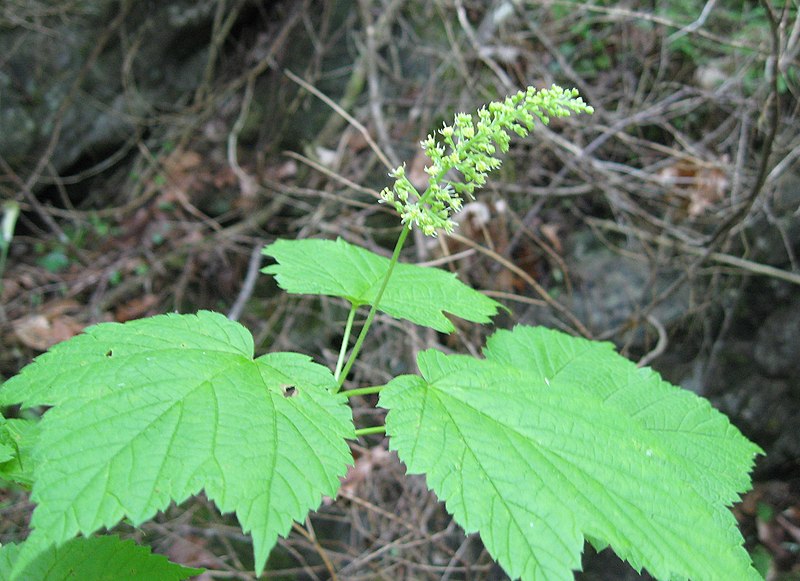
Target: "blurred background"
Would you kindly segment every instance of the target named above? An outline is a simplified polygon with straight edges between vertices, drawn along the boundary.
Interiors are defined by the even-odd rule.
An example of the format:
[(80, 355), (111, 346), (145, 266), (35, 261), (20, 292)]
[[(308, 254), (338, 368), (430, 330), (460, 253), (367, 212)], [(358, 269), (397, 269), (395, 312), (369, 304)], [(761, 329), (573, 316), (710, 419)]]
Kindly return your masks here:
[[(800, 124), (798, 117), (800, 26), (797, 1), (701, 0), (603, 2), (496, 0), (4, 0), (0, 5), (0, 197), (3, 216), (0, 255), (0, 377), (10, 377), (39, 353), (94, 323), (208, 308), (228, 314), (253, 331), (258, 351), (301, 350), (333, 368), (347, 311), (341, 300), (286, 295), (259, 272), (261, 246), (277, 238), (340, 237), (387, 255), (400, 229), (396, 215), (375, 201), (390, 168), (405, 163), (412, 179), (426, 179), (419, 140), (454, 117), (530, 85), (576, 87), (596, 114), (556, 120), (524, 140), (515, 139), (502, 167), (461, 216), (457, 234), (408, 244), (403, 260), (445, 267), (509, 307), (494, 325), (541, 324), (616, 344), (625, 356), (656, 369), (672, 382), (707, 397), (768, 454), (757, 461), (754, 489), (734, 508), (750, 552), (768, 579), (800, 579)], [(418, 475), (410, 477), (379, 436), (352, 443), (356, 461), (339, 494), (274, 550), (265, 579), (340, 579), (505, 579), (475, 535), (465, 536)], [(200, 496), (135, 529), (122, 524), (116, 532), (143, 542), (182, 564), (209, 568), (203, 579), (253, 579), (251, 549), (234, 520)], [(349, 385), (375, 385), (414, 368), (415, 354), (425, 347), (476, 354), (492, 328), (463, 324), (449, 337), (381, 317)], [(32, 507), (24, 490), (0, 489), (0, 543), (23, 539)], [(645, 579), (606, 551), (597, 555), (587, 545), (582, 579)], [(353, 402), (358, 426), (378, 425), (381, 412), (370, 397)]]

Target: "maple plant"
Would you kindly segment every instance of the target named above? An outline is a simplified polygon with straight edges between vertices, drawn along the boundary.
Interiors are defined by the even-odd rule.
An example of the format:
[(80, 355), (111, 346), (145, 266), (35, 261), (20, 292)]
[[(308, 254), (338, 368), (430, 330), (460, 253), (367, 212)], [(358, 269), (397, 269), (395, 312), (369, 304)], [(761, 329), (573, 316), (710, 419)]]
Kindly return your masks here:
[[(398, 262), (402, 247), (413, 226), (430, 236), (453, 228), (451, 217), (501, 162), (494, 153), (508, 150), (511, 131), (524, 137), (537, 121), (591, 110), (575, 92), (554, 87), (539, 92), (531, 88), (478, 111), (477, 116), (463, 114), (421, 143), (430, 160), (428, 188), (421, 193), (407, 180), (403, 166), (393, 171), (394, 184), (382, 192), (383, 201), (398, 211), (404, 224), (391, 260), (341, 240), (277, 240), (262, 251), (276, 262), (264, 269), (286, 292), (343, 297), (351, 306), (337, 363), (333, 371), (298, 353), (269, 353), (255, 357), (253, 338), (243, 326), (214, 312), (162, 315), (121, 324), (102, 322), (40, 356), (0, 388), (0, 405), (49, 406), (40, 421), (5, 419), (0, 424), (0, 476), (30, 487), (35, 507), (27, 541), (0, 549), (0, 576), (4, 579), (64, 579), (66, 570), (82, 579), (183, 579), (198, 573), (114, 536), (93, 535), (126, 519), (136, 525), (203, 490), (222, 512), (234, 512), (243, 530), (252, 536), (256, 573), (261, 575), (272, 547), (327, 496), (334, 497), (352, 457), (347, 440), (382, 430), (410, 473), (420, 473), (466, 533), (477, 532), (490, 553), (512, 578), (531, 580), (571, 579), (586, 540), (599, 549), (610, 546), (620, 557), (660, 579), (758, 579), (728, 506), (749, 488), (754, 455), (761, 452), (704, 399), (663, 381), (653, 370), (638, 367), (615, 352), (613, 346), (538, 327), (520, 326), (493, 333), (479, 358), (427, 350), (417, 356), (418, 374), (402, 375), (381, 386), (342, 389), (377, 312), (447, 333), (455, 329), (445, 313), (476, 323), (488, 323), (501, 305), (443, 271)], [(384, 426), (355, 429), (348, 398), (379, 392), (379, 406), (388, 410)], [(359, 309), (370, 308), (355, 341), (351, 333)]]

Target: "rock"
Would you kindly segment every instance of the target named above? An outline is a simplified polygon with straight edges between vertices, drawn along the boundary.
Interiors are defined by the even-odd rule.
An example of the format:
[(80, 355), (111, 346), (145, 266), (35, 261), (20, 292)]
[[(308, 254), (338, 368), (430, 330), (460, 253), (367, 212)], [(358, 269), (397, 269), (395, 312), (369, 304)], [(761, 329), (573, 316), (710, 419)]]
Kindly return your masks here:
[[(170, 2), (149, 2), (143, 11), (137, 3), (124, 20), (125, 35), (112, 31), (109, 41), (87, 72), (61, 118), (60, 138), (51, 156), (51, 169), (62, 173), (84, 157), (95, 163), (120, 146), (157, 111), (174, 109), (176, 103), (185, 103), (199, 83), (204, 69), (215, 3), (207, 1), (174, 0)], [(35, 26), (0, 26), (0, 52), (3, 56), (3, 66), (0, 70), (0, 101), (3, 105), (0, 115), (0, 155), (24, 176), (24, 170), (42, 154), (58, 121), (59, 113), (94, 48), (118, 13), (119, 3), (113, 0), (95, 0), (77, 3), (63, 10), (53, 10), (51, 17), (33, 13), (47, 7), (41, 2), (30, 3), (30, 15), (19, 14), (15, 22), (37, 21)]]
[[(648, 265), (614, 252), (597, 240), (591, 232), (575, 232), (568, 240), (566, 262), (569, 266), (575, 289), (573, 297), (573, 309), (590, 329), (604, 331), (629, 322), (641, 307), (647, 304), (674, 280), (675, 272), (665, 268), (651, 281), (652, 272)], [(689, 289), (683, 286), (655, 308), (653, 314), (666, 329), (685, 315), (689, 305)], [(632, 253), (640, 250), (631, 248)]]
[(800, 457), (800, 412), (800, 399), (797, 395), (796, 382), (791, 380), (779, 380), (766, 378), (757, 374), (753, 374), (728, 383), (726, 391), (719, 397), (714, 399), (715, 406), (728, 415), (747, 437), (756, 442), (766, 451), (766, 456), (759, 457), (757, 461), (757, 477), (781, 471), (794, 464), (797, 470)]
[[(783, 377), (788, 379), (800, 375), (800, 339), (798, 335), (800, 328), (800, 300), (790, 305), (778, 308), (766, 319), (758, 331), (754, 351), (755, 361), (763, 372), (770, 377)], [(800, 397), (800, 390), (796, 396)]]

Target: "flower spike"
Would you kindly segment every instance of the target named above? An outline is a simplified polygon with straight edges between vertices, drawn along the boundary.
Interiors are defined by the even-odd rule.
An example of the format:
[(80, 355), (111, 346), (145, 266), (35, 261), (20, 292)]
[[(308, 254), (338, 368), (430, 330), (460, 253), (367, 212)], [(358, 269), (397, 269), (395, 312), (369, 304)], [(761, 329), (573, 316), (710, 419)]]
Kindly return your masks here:
[(410, 227), (415, 224), (428, 236), (435, 236), (440, 228), (451, 234), (456, 224), (450, 218), (462, 208), (464, 196), (473, 200), (475, 189), (484, 185), (488, 173), (500, 168), (502, 161), (494, 156), (498, 148), (503, 154), (509, 150), (511, 131), (523, 138), (534, 128), (536, 119), (546, 125), (551, 117), (563, 117), (575, 113), (592, 113), (593, 109), (584, 102), (575, 89), (565, 89), (554, 85), (548, 89), (539, 90), (529, 87), (502, 101), (491, 103), (477, 112), (477, 122), (471, 114), (460, 113), (455, 116), (453, 125), (445, 125), (437, 131), (439, 138), (432, 134), (419, 144), (432, 162), (424, 170), (429, 176), (427, 188), (421, 195), (406, 177), (404, 165), (388, 174), (396, 180), (391, 188), (385, 188), (381, 193), (382, 201), (392, 205), (399, 213), (403, 223)]

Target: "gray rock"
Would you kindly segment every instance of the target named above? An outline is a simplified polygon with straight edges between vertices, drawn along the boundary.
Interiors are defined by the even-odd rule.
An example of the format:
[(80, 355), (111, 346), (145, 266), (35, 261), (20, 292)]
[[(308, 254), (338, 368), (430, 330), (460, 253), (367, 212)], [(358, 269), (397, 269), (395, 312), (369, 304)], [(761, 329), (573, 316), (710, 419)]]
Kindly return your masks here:
[[(653, 273), (649, 265), (614, 252), (594, 238), (590, 232), (577, 232), (568, 242), (570, 252), (566, 260), (574, 280), (575, 290), (573, 301), (574, 309), (591, 329), (603, 331), (630, 322), (642, 306), (646, 305), (673, 281), (676, 273), (668, 268), (656, 274), (653, 281)], [(667, 328), (684, 316), (689, 304), (689, 289), (684, 286), (654, 309), (653, 315)], [(631, 248), (631, 252), (637, 252), (639, 248)]]
[(789, 305), (776, 309), (764, 322), (758, 331), (754, 351), (755, 361), (766, 376), (773, 377), (800, 378), (800, 314), (800, 300)]
[[(169, 2), (139, 2), (126, 17), (124, 39), (116, 32), (86, 74), (77, 92), (62, 116), (60, 138), (50, 160), (52, 169), (60, 173), (85, 156), (97, 161), (130, 138), (138, 127), (145, 127), (157, 111), (174, 109), (176, 105), (187, 102), (200, 81), (205, 65), (215, 1), (173, 0)], [(100, 37), (117, 15), (119, 3), (113, 0), (95, 0), (76, 3), (50, 18), (28, 15), (36, 25), (0, 26), (0, 105), (0, 156), (23, 175), (44, 150), (50, 139), (61, 109)], [(15, 22), (27, 21), (23, 13)]]

